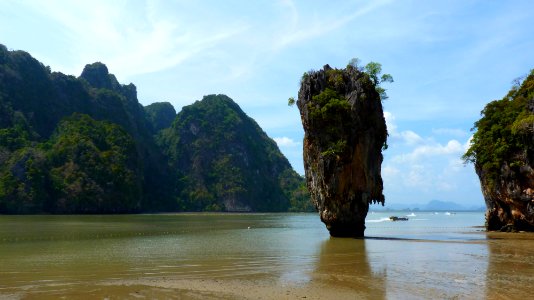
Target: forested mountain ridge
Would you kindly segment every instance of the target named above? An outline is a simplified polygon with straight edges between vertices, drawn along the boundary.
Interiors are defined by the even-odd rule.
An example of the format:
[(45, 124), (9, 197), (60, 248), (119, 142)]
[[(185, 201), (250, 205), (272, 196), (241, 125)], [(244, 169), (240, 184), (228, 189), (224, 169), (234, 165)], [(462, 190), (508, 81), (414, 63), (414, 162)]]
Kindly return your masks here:
[[(113, 75), (109, 74), (105, 65), (98, 63), (87, 65), (79, 78), (52, 71), (23, 51), (8, 51), (4, 46), (0, 46), (0, 113), (2, 122), (0, 132), (0, 212), (19, 213), (49, 212), (54, 213), (123, 212), (170, 208), (170, 194), (165, 194), (166, 186), (159, 183), (165, 182), (166, 165), (158, 162), (164, 159), (152, 138), (154, 132), (145, 116), (145, 111), (137, 100), (135, 85), (120, 85)], [(118, 132), (105, 129), (111, 124), (118, 125), (133, 142), (135, 152), (125, 151), (136, 157), (135, 168), (131, 170), (137, 179), (135, 189), (139, 193), (134, 205), (113, 207), (106, 204), (96, 206), (87, 200), (86, 204), (74, 195), (108, 194), (129, 195), (129, 187), (123, 185), (115, 186), (113, 182), (101, 182), (106, 168), (104, 161), (86, 158), (93, 155), (99, 156), (101, 151), (107, 151), (102, 143), (89, 147), (80, 147), (86, 142), (91, 145), (95, 140), (84, 135), (88, 132), (88, 126), (97, 131), (91, 137)], [(97, 123), (88, 122), (86, 118), (76, 118), (65, 124), (81, 131), (76, 134), (71, 130), (65, 130), (72, 136), (85, 138), (72, 140), (72, 144), (81, 144), (75, 149), (62, 142), (63, 152), (70, 150), (75, 152), (62, 157), (66, 160), (60, 163), (71, 166), (69, 175), (63, 171), (64, 179), (60, 184), (56, 168), (60, 162), (56, 158), (52, 161), (54, 148), (49, 145), (62, 134), (60, 123), (74, 113), (83, 114)], [(114, 149), (121, 153), (120, 145), (113, 145)], [(101, 121), (109, 122), (95, 127)], [(71, 204), (64, 205), (57, 202), (67, 202)], [(95, 174), (91, 169), (100, 170)], [(40, 174), (38, 178), (31, 174)], [(83, 120), (83, 124), (76, 123)]]
[[(233, 210), (230, 206), (221, 205), (217, 200), (205, 206), (202, 198), (194, 197), (198, 183), (185, 178), (211, 178), (222, 184), (226, 175), (214, 173), (210, 166), (200, 169), (186, 164), (190, 157), (175, 156), (187, 152), (183, 149), (202, 143), (208, 146), (210, 138), (222, 145), (232, 130), (224, 123), (212, 125), (220, 128), (212, 132), (221, 136), (203, 136), (206, 141), (189, 141), (193, 144), (183, 143), (188, 138), (171, 135), (181, 133), (178, 124), (185, 112), (178, 115), (170, 103), (156, 103), (144, 107), (138, 102), (135, 84), (121, 85), (105, 65), (97, 62), (86, 66), (79, 78), (52, 71), (24, 51), (10, 51), (0, 44), (0, 213), (112, 213), (198, 210)], [(263, 201), (250, 186), (231, 186), (248, 191), (247, 196), (239, 198), (243, 205), (253, 211), (277, 211), (310, 209), (305, 194), (299, 185), (303, 180), (287, 165), (287, 175), (273, 174), (277, 179), (263, 178), (268, 182), (278, 182), (273, 185), (267, 184), (274, 196)], [(273, 141), (262, 135), (264, 142), (270, 140), (269, 151), (274, 151), (284, 159)], [(250, 157), (251, 160), (272, 163), (272, 161), (261, 157)], [(171, 144), (176, 139), (183, 142)], [(217, 100), (210, 105), (218, 106)], [(245, 116), (238, 106), (234, 103), (238, 110)]]
[(208, 95), (201, 100), (183, 108), (170, 128), (164, 129), (158, 136), (158, 142), (169, 158), (171, 169), (176, 170), (176, 177), (181, 185), (179, 196), (186, 210), (270, 211), (288, 211), (292, 206), (294, 210), (311, 209), (311, 205), (307, 207), (300, 207), (295, 203), (291, 203), (291, 199), (296, 202), (308, 202), (305, 194), (299, 192), (303, 188), (303, 179), (291, 167), (287, 159), (282, 155), (274, 141), (270, 139), (254, 120), (247, 116), (233, 100), (224, 95)]

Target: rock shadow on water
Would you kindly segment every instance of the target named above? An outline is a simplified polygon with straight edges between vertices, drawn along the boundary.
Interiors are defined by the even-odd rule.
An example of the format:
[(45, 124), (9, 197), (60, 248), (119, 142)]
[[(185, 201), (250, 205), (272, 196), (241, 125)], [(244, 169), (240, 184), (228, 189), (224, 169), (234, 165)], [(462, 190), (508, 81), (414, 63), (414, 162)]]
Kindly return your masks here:
[(353, 291), (355, 299), (386, 299), (386, 274), (385, 270), (374, 270), (369, 261), (367, 252), (365, 239), (357, 239), (335, 238), (331, 237), (321, 244), (318, 261), (312, 277), (314, 281), (318, 281), (326, 285), (348, 290)]

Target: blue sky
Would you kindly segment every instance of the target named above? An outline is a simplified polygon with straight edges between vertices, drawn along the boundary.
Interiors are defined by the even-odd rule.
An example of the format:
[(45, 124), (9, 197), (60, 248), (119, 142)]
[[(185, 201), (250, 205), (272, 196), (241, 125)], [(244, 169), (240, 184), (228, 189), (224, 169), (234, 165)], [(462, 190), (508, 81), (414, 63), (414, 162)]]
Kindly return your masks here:
[(158, 101), (170, 101), (178, 110), (207, 94), (220, 93), (230, 96), (273, 138), (298, 172), (303, 174), (302, 157), (303, 132), (297, 107), (287, 107), (288, 97), (297, 95), (301, 74), (311, 69), (320, 69), (325, 63), (342, 69), (351, 58), (358, 57), (365, 63), (372, 61), (381, 62), (384, 71), (394, 76), (395, 82), (386, 86), (389, 97), (384, 103), (390, 138), (382, 169), (387, 203), (425, 203), (433, 199), (456, 202), (469, 206), (483, 206), (483, 201), (478, 180), (471, 165), (464, 166), (461, 159), (471, 135), (470, 129), (486, 103), (503, 97), (511, 86), (511, 81), (534, 68), (534, 1), (310, 1), (272, 0), (254, 1), (123, 1), (119, 0), (63, 1), (18, 1), (2, 0), (0, 4), (0, 41), (10, 49), (25, 50), (55, 71), (79, 76), (85, 64), (101, 60), (122, 83), (132, 82), (137, 86), (139, 100), (145, 105)]

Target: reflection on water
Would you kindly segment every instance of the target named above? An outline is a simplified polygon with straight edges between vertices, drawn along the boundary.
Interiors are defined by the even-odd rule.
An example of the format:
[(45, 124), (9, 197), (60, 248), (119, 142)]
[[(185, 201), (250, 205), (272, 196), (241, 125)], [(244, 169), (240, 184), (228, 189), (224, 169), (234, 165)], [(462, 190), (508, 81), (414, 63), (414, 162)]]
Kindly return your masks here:
[(486, 277), (486, 299), (530, 299), (532, 296), (532, 288), (534, 285), (534, 234), (530, 233), (488, 233), (489, 261), (489, 265)]
[(69, 292), (83, 290), (88, 284), (97, 285), (118, 280), (130, 280), (142, 278), (176, 278), (182, 280), (227, 280), (267, 281), (274, 285), (295, 284), (306, 284), (310, 279), (310, 271), (316, 258), (316, 250), (323, 239), (329, 236), (310, 215), (270, 214), (261, 215), (187, 214), (183, 215), (90, 216), (0, 216), (0, 295), (5, 294), (62, 295)]
[(368, 259), (373, 269), (385, 269), (385, 280), (386, 298), (417, 299), (451, 299), (460, 298), (479, 299), (484, 297), (485, 274), (487, 267), (487, 246), (481, 242), (423, 240), (413, 239), (381, 239), (367, 239), (367, 247)]
[(315, 268), (313, 277), (337, 288), (344, 288), (353, 290), (355, 298), (374, 299), (385, 299), (385, 283), (387, 279), (387, 275), (383, 269), (373, 270), (368, 260), (365, 239), (355, 239), (331, 238), (324, 241), (321, 245), (319, 258), (316, 269)]
[[(263, 298), (290, 298), (285, 291), (293, 289), (295, 295), (310, 297), (343, 290), (342, 298), (407, 298), (441, 299), (448, 298), (527, 298), (534, 283), (534, 237), (526, 234), (487, 235), (472, 226), (483, 224), (483, 213), (461, 213), (451, 216), (418, 213), (407, 222), (388, 222), (387, 215), (373, 214), (368, 223), (365, 239), (331, 239), (316, 214), (204, 214), (105, 216), (0, 216), (0, 298), (56, 298), (63, 296), (102, 298), (111, 295), (128, 298), (143, 295), (147, 298), (183, 297), (177, 291), (195, 284), (197, 290), (210, 289), (202, 282), (223, 283), (212, 288), (210, 295), (198, 293), (190, 297), (234, 298), (249, 289), (276, 289), (280, 294), (271, 294)], [(218, 293), (220, 286), (232, 286), (224, 293)], [(252, 294), (248, 298), (259, 298)]]

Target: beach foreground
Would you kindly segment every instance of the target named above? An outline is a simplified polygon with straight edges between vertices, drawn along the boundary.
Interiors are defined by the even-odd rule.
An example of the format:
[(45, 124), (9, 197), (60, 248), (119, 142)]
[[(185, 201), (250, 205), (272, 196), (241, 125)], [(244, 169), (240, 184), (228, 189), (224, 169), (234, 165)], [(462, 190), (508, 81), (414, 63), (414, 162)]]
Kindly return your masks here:
[(356, 299), (409, 299), (436, 298), (479, 299), (528, 298), (534, 281), (534, 235), (529, 233), (484, 233), (480, 227), (470, 226), (483, 220), (483, 213), (460, 213), (453, 215), (419, 214), (402, 223), (386, 221), (385, 215), (377, 214), (368, 216), (366, 239), (330, 238), (315, 214), (209, 215), (79, 216), (65, 216), (1, 217), (0, 250), (0, 298), (15, 299), (95, 299)]

